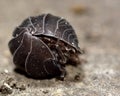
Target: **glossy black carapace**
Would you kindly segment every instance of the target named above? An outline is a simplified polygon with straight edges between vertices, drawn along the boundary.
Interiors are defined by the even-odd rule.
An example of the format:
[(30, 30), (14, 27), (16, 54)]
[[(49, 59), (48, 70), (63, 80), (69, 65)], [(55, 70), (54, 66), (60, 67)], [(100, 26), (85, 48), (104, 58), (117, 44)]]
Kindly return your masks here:
[(16, 28), (13, 33), (13, 38), (10, 40), (9, 45), (10, 52), (12, 53), (13, 57), (13, 61), (14, 63), (17, 67), (18, 68), (24, 71), (30, 76), (34, 78), (41, 78), (39, 79), (50, 77), (59, 77), (60, 79), (64, 79), (66, 72), (65, 67), (68, 62), (75, 65), (79, 63), (79, 59), (78, 55), (79, 55), (81, 51), (78, 45), (78, 42), (77, 37), (74, 30), (70, 24), (64, 19), (50, 14), (43, 14), (43, 15), (32, 17), (30, 17), (24, 20), (21, 25)]

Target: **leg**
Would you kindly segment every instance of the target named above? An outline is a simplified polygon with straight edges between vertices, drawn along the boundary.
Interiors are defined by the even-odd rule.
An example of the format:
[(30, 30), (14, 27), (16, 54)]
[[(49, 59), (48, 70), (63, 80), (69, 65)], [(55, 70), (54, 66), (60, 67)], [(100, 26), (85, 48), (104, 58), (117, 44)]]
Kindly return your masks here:
[(56, 46), (56, 50), (60, 58), (61, 58), (59, 62), (63, 65), (65, 64), (67, 60), (66, 59), (63, 52), (61, 50), (59, 46), (57, 44)]
[(63, 81), (65, 76), (66, 76), (66, 71), (64, 67), (60, 65), (58, 66), (61, 72), (61, 75), (56, 78)]

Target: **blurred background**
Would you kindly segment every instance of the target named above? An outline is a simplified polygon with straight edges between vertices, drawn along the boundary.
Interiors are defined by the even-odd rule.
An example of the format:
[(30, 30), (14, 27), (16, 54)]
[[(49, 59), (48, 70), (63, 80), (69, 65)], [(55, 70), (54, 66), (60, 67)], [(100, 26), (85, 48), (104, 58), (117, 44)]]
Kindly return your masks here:
[[(120, 96), (120, 53), (120, 18), (119, 20), (120, 14), (120, 0), (0, 0), (0, 86), (2, 86), (4, 82), (8, 81), (11, 77), (13, 81), (9, 81), (11, 85), (14, 80), (17, 87), (11, 89), (10, 96), (41, 96), (56, 96), (111, 96)], [(88, 61), (82, 65), (83, 70), (85, 75), (83, 79), (78, 80), (77, 82), (72, 79), (73, 76), (71, 67), (68, 67), (68, 71), (70, 71), (70, 76), (63, 82), (55, 81), (55, 79), (47, 80), (35, 80), (26, 77), (15, 72), (14, 71), (14, 65), (12, 62), (12, 57), (9, 51), (8, 46), (9, 41), (12, 37), (12, 33), (15, 27), (21, 24), (22, 21), (30, 16), (35, 16), (40, 15), (43, 13), (50, 13), (57, 16), (63, 17), (68, 20), (75, 30), (78, 37), (79, 42), (79, 46), (86, 52), (79, 57)], [(0, 96), (3, 96), (4, 91), (3, 93), (0, 89)], [(75, 69), (78, 74), (80, 70), (79, 68)], [(24, 86), (23, 91), (20, 91), (21, 86)], [(10, 94), (7, 92), (4, 94)]]

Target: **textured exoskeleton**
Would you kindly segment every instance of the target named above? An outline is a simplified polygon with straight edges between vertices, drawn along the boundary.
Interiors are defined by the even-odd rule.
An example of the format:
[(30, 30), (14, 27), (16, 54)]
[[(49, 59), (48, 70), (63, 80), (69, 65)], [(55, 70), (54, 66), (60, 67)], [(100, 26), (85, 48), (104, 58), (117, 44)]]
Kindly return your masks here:
[(13, 37), (10, 41), (9, 44), (9, 48), (13, 56), (13, 61), (16, 66), (20, 69), (25, 71), (29, 75), (34, 78), (40, 78), (55, 77), (59, 77), (62, 79), (64, 79), (66, 73), (65, 68), (65, 66), (68, 62), (72, 64), (76, 64), (79, 63), (79, 59), (78, 55), (79, 55), (81, 51), (79, 47), (78, 46), (78, 42), (77, 37), (74, 30), (70, 24), (64, 19), (50, 14), (45, 14), (38, 16), (34, 17), (30, 17), (23, 21), (23, 22), (20, 26), (15, 29), (13, 33)]

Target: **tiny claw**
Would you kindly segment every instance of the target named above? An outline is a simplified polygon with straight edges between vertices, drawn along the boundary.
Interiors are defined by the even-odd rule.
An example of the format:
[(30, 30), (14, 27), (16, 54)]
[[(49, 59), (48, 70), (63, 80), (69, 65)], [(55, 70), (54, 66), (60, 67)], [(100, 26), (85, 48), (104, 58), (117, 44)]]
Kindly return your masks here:
[(66, 77), (66, 72), (64, 68), (62, 68), (61, 71), (61, 75), (58, 77), (56, 78), (59, 80), (64, 81), (65, 75)]

